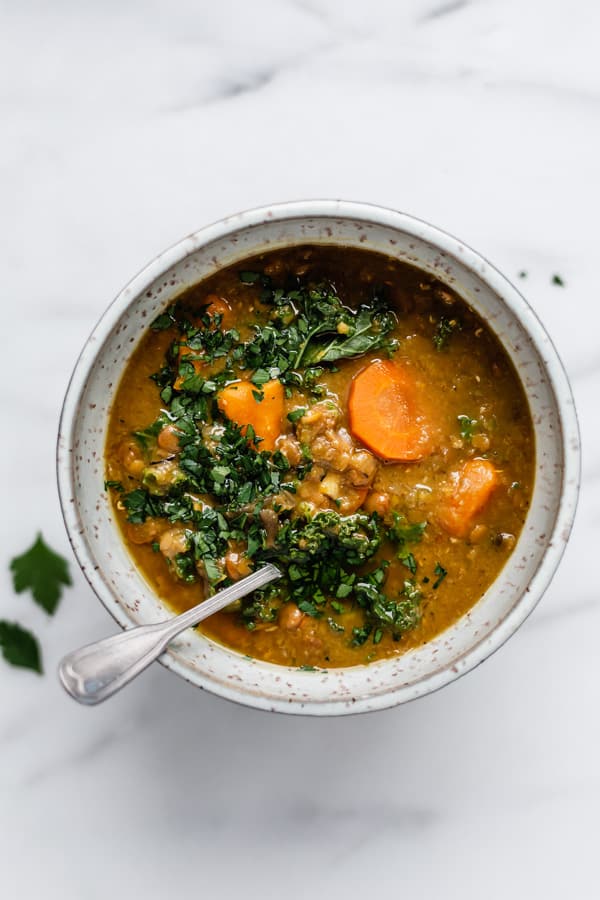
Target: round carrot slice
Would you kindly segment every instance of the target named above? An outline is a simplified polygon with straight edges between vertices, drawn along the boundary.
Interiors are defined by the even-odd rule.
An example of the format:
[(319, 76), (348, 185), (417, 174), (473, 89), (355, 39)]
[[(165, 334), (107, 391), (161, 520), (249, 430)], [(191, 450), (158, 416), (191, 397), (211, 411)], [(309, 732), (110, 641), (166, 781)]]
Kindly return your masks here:
[(434, 443), (430, 421), (424, 410), (418, 386), (409, 367), (388, 360), (374, 362), (356, 375), (351, 384), (348, 404), (350, 429), (355, 436), (380, 458), (391, 461), (418, 461), (432, 452)]

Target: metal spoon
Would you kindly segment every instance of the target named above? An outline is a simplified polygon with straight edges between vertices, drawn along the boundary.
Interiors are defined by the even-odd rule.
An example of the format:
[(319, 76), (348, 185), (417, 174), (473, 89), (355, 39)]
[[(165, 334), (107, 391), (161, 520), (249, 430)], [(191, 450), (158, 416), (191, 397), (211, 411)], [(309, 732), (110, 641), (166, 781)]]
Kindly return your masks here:
[(88, 705), (93, 705), (101, 702), (114, 694), (137, 676), (162, 654), (171, 640), (184, 630), (195, 625), (235, 601), (281, 577), (281, 573), (273, 564), (268, 564), (189, 610), (164, 622), (136, 627), (71, 652), (62, 659), (58, 669), (59, 678), (66, 691), (78, 702)]

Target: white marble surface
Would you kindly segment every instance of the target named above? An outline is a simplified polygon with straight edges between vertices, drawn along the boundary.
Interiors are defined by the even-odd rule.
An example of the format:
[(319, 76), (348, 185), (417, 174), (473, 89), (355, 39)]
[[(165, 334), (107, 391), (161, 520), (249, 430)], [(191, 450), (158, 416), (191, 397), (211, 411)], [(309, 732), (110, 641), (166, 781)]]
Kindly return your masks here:
[[(2, 464), (1, 617), (16, 618), (40, 634), (46, 671), (44, 678), (0, 664), (0, 895), (11, 900), (97, 900), (138, 897), (362, 897), (366, 893), (417, 898), (598, 897), (597, 845), (600, 786), (598, 543), (600, 515), (600, 307), (597, 275), (600, 136), (600, 7), (591, 0), (400, 0), (205, 2), (5, 3), (0, 6), (0, 197), (3, 421)], [(341, 720), (297, 720), (241, 709), (191, 688), (158, 666), (104, 707), (83, 710), (62, 694), (53, 672), (64, 651), (110, 632), (113, 624), (78, 574), (53, 620), (11, 589), (7, 565), (39, 529), (68, 556), (54, 482), (54, 440), (61, 400), (74, 360), (94, 322), (124, 282), (167, 244), (226, 213), (276, 200), (319, 196), (369, 200), (411, 212), (458, 234), (512, 276), (526, 268), (524, 292), (550, 330), (572, 378), (583, 432), (584, 474), (578, 520), (562, 566), (540, 607), (507, 646), (481, 668), (442, 692), (397, 710)], [(563, 290), (549, 283), (554, 271), (566, 278)]]

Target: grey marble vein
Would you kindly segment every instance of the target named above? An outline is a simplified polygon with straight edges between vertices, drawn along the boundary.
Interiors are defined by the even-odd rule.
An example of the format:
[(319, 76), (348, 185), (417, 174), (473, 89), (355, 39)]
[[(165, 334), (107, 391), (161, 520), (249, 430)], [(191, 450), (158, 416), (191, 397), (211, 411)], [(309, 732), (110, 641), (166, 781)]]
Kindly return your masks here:
[(454, 13), (462, 10), (469, 5), (468, 0), (450, 0), (450, 2), (443, 3), (434, 7), (420, 17), (419, 21), (423, 23), (444, 18)]

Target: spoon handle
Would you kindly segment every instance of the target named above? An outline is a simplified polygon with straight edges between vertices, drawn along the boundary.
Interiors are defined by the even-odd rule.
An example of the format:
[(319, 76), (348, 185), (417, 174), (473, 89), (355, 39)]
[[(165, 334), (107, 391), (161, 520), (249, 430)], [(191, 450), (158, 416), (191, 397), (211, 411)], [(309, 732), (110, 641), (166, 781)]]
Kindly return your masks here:
[(169, 642), (182, 631), (194, 625), (240, 598), (280, 577), (281, 573), (275, 566), (268, 564), (189, 610), (164, 622), (132, 628), (69, 653), (60, 662), (58, 672), (60, 681), (67, 692), (78, 702), (88, 705), (97, 704), (111, 696), (131, 681), (154, 661), (166, 648)]

